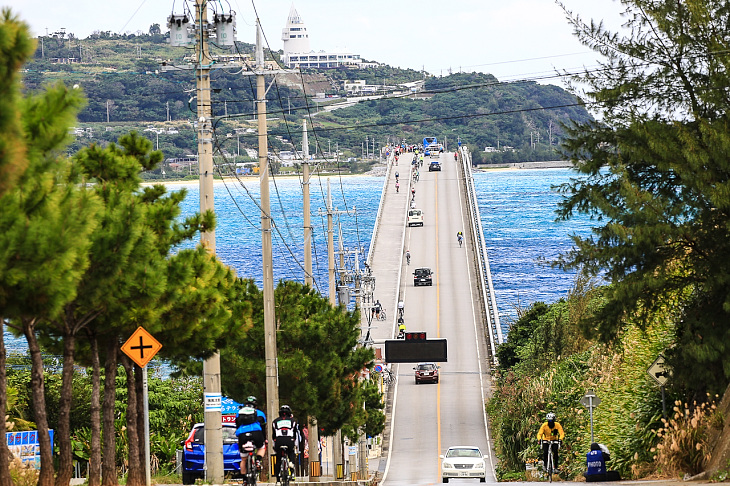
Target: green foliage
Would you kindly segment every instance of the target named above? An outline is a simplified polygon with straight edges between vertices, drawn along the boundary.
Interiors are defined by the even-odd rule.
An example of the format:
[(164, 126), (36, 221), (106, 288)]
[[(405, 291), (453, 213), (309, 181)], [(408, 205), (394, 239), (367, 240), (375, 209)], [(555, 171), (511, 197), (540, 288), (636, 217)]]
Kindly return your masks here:
[[(380, 418), (377, 413), (378, 408), (370, 387), (357, 380), (359, 373), (372, 363), (372, 350), (356, 346), (359, 335), (359, 317), (358, 313), (331, 306), (326, 298), (300, 283), (281, 281), (275, 291), (277, 328), (279, 395), (280, 403), (290, 405), (297, 417), (314, 416), (325, 433), (329, 434), (347, 424), (353, 430), (369, 426), (375, 431), (380, 425)], [(223, 393), (240, 402), (249, 395), (257, 396), (260, 403), (265, 403), (266, 390), (263, 309), (263, 295), (252, 280), (239, 280), (237, 298), (252, 305), (252, 325), (245, 338), (228, 340), (220, 344), (221, 367), (224, 378), (222, 384)], [(178, 359), (179, 369), (185, 373), (199, 373), (199, 362)], [(361, 413), (364, 400), (372, 405), (366, 415)]]
[(611, 347), (592, 341), (579, 341), (571, 337), (559, 352), (554, 347), (559, 340), (553, 338), (556, 327), (561, 327), (563, 336), (580, 336), (574, 332), (582, 321), (577, 317), (600, 308), (604, 301), (604, 289), (593, 290), (579, 282), (567, 299), (548, 306), (539, 303), (527, 310), (513, 327), (518, 333), (508, 335), (508, 345), (500, 353), (513, 361), (509, 367), (501, 363), (495, 392), (488, 404), (502, 475), (524, 472), (524, 464), (540, 455), (534, 439), (545, 412), (554, 411), (566, 432), (565, 443), (560, 455), (567, 477), (577, 477), (585, 469), (585, 455), (591, 443), (589, 417), (586, 409), (579, 402), (587, 389), (593, 389), (602, 402), (594, 411), (594, 439), (604, 444), (611, 450), (610, 468), (618, 470), (624, 477), (638, 477), (659, 470), (652, 451), (659, 442), (656, 431), (661, 425), (661, 393), (645, 371), (658, 355), (670, 347), (674, 337), (674, 324), (681, 313), (683, 299), (675, 295), (666, 297), (660, 311), (641, 327), (628, 315), (621, 327), (623, 331)]
[(638, 325), (645, 327), (662, 307), (667, 296), (683, 292), (683, 310), (676, 327), (676, 344), (666, 357), (675, 372), (673, 382), (677, 389), (700, 398), (707, 392), (723, 392), (730, 379), (730, 315), (730, 247), (727, 236), (730, 213), (729, 103), (716, 89), (730, 82), (723, 58), (715, 54), (729, 48), (728, 39), (720, 34), (729, 19), (726, 3), (709, 0), (676, 3), (635, 0), (624, 2), (629, 33), (624, 36), (607, 31), (602, 25), (587, 25), (576, 18), (572, 19), (579, 40), (605, 56), (604, 68), (576, 77), (588, 87), (588, 96), (600, 104), (602, 123), (576, 122), (569, 130), (562, 151), (564, 157), (571, 160), (582, 177), (560, 187), (565, 196), (558, 213), (562, 220), (583, 212), (598, 221), (591, 238), (574, 237), (575, 249), (561, 258), (562, 268), (584, 267), (594, 275), (602, 273), (611, 281), (603, 308), (584, 324), (594, 335), (607, 342), (618, 338), (626, 315), (636, 316)]

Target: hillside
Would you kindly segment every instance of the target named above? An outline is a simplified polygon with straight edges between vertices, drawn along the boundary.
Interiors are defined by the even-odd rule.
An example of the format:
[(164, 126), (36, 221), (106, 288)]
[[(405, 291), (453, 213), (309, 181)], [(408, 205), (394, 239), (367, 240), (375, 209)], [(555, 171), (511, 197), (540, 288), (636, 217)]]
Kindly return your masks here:
[[(560, 124), (572, 119), (585, 120), (590, 116), (567, 92), (558, 87), (531, 82), (501, 83), (489, 74), (464, 73), (426, 79), (424, 90), (417, 99), (401, 98), (371, 100), (331, 112), (320, 112), (323, 102), (310, 97), (323, 91), (328, 96), (344, 96), (343, 81), (361, 79), (368, 83), (396, 84), (423, 80), (423, 73), (383, 65), (363, 70), (342, 69), (305, 72), (303, 83), (295, 73), (278, 79), (267, 93), (272, 150), (293, 150), (292, 142), (300, 148), (302, 119), (312, 113), (316, 134), (309, 139), (323, 152), (338, 146), (345, 157), (361, 155), (364, 142), (377, 140), (376, 147), (404, 139), (414, 142), (432, 134), (449, 143), (458, 139), (472, 148), (475, 162), (514, 162), (555, 159), (553, 150), (562, 137)], [(78, 84), (88, 96), (88, 104), (78, 116), (85, 136), (77, 138), (71, 150), (92, 142), (112, 142), (125, 130), (150, 128), (167, 130), (164, 136), (154, 133), (150, 135), (168, 157), (179, 157), (196, 152), (195, 133), (191, 122), (195, 119), (194, 79), (191, 70), (163, 71), (161, 63), (180, 65), (192, 51), (184, 48), (171, 48), (153, 25), (147, 35), (117, 35), (101, 32), (79, 40), (72, 35), (40, 38), (34, 60), (27, 65), (24, 72), (26, 89), (35, 90), (47, 83), (60, 80), (68, 84)], [(212, 75), (214, 116), (223, 118), (216, 125), (220, 142), (230, 154), (256, 146), (256, 137), (251, 133), (254, 105), (253, 78), (218, 68)], [(252, 54), (253, 45), (238, 42), (235, 50), (241, 54)], [(222, 49), (213, 48), (214, 54), (227, 54)], [(172, 137), (168, 132), (171, 127), (179, 133)]]

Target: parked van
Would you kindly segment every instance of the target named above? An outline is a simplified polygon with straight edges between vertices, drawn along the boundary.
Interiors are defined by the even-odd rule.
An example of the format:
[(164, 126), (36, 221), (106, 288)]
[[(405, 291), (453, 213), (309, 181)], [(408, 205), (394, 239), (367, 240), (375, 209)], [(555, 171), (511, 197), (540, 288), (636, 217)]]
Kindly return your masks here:
[(407, 225), (410, 226), (423, 226), (423, 214), (421, 210), (413, 208), (408, 210)]

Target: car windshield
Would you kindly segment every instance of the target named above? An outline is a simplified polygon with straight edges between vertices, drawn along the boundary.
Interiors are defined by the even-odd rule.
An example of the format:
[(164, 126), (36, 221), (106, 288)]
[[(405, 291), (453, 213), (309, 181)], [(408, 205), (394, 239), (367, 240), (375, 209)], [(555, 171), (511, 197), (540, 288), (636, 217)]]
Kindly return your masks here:
[(454, 448), (447, 451), (446, 457), (462, 457), (477, 458), (481, 458), (481, 454), (479, 449), (475, 448)]
[(430, 271), (429, 269), (422, 268), (420, 269), (416, 269), (415, 271), (415, 275), (420, 277), (429, 275)]
[(429, 364), (419, 364), (418, 366), (418, 370), (423, 370), (428, 371), (433, 370), (437, 367), (433, 364)]
[[(222, 428), (222, 437), (224, 443), (230, 443), (238, 441), (236, 434), (235, 436), (236, 427), (232, 425), (224, 425)], [(204, 427), (196, 427), (195, 432), (193, 439), (195, 443), (200, 444), (204, 444)]]

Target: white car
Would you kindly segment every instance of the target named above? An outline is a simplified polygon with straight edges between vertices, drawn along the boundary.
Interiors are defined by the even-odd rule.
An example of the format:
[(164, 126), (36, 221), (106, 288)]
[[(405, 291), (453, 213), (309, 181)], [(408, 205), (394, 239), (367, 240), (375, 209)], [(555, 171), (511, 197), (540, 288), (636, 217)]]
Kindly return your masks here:
[(413, 208), (408, 210), (407, 225), (409, 227), (414, 225), (423, 226), (423, 212), (419, 209)]
[(489, 457), (482, 454), (481, 450), (477, 447), (473, 446), (455, 446), (449, 448), (445, 455), (440, 455), (442, 462), (441, 473), (443, 483), (448, 483), (449, 479), (458, 478), (479, 478), (481, 482), (486, 482), (486, 465), (485, 460)]

